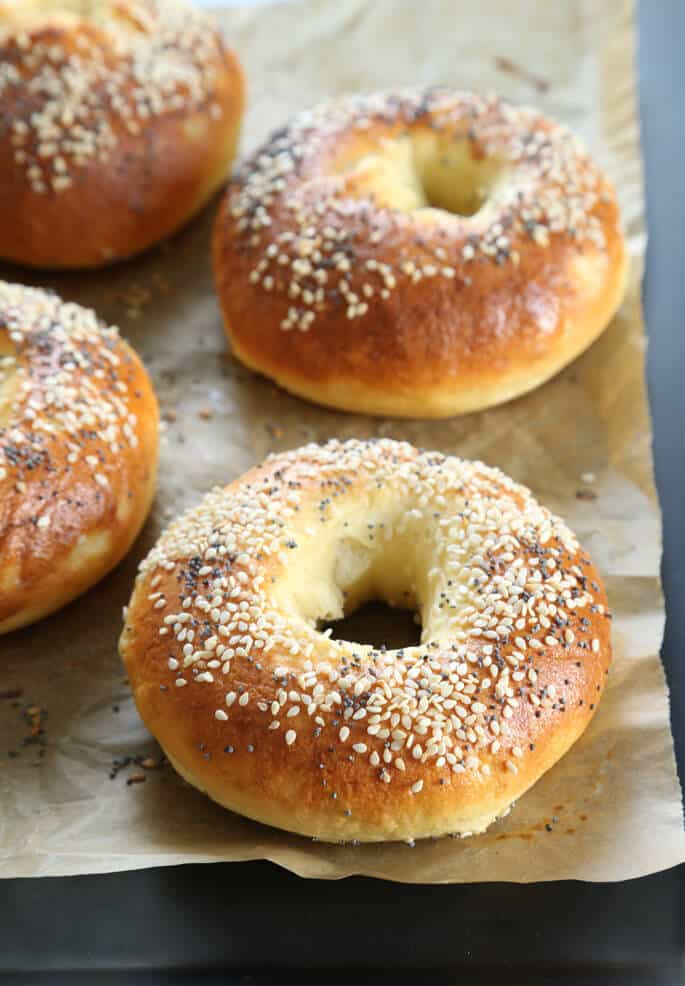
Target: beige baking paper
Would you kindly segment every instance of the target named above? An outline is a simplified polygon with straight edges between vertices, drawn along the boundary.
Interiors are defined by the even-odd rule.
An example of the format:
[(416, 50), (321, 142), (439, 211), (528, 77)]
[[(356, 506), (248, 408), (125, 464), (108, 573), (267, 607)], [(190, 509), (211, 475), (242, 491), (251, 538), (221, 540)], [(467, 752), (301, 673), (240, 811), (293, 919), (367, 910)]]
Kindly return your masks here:
[[(269, 859), (303, 876), (333, 878), (357, 873), (413, 882), (620, 880), (666, 868), (685, 859), (681, 804), (669, 725), (668, 695), (658, 656), (664, 616), (659, 580), (660, 518), (653, 481), (644, 375), (645, 334), (639, 300), (645, 241), (641, 167), (636, 114), (632, 14), (628, 0), (549, 2), (542, 0), (423, 0), (419, 3), (311, 0), (301, 5), (232, 9), (218, 15), (247, 69), (250, 97), (243, 147), (246, 151), (298, 108), (344, 90), (436, 82), (500, 91), (514, 100), (535, 103), (580, 131), (614, 178), (622, 203), (633, 260), (630, 289), (620, 314), (598, 343), (560, 376), (527, 397), (488, 412), (436, 423), (391, 421), (327, 412), (287, 395), (241, 368), (227, 354), (208, 264), (208, 239), (214, 207), (171, 243), (133, 263), (89, 276), (32, 276), (14, 269), (3, 276), (51, 284), (68, 298), (94, 306), (136, 344), (152, 373), (166, 418), (158, 496), (152, 517), (134, 551), (111, 577), (61, 613), (0, 643), (0, 721), (0, 874), (4, 876), (88, 873), (201, 861)], [(604, 571), (615, 616), (615, 662), (600, 710), (582, 740), (490, 832), (470, 839), (355, 847), (318, 844), (232, 816), (180, 781), (168, 765), (152, 770), (133, 763), (109, 779), (113, 759), (160, 756), (136, 715), (115, 647), (137, 563), (169, 519), (212, 486), (232, 479), (271, 450), (293, 447), (314, 438), (387, 435), (495, 464), (530, 486), (540, 499), (567, 518)], [(131, 775), (143, 775), (145, 782), (126, 784)]]

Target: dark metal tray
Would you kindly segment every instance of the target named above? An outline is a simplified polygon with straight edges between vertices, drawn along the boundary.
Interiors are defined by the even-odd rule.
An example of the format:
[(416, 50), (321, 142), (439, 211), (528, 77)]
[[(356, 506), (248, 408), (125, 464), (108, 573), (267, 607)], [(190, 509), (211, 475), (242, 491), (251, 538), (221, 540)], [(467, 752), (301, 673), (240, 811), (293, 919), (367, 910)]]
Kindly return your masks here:
[[(617, 884), (554, 883), (524, 886), (497, 884), (428, 887), (397, 885), (357, 877), (335, 883), (304, 881), (265, 862), (170, 868), (103, 876), (0, 882), (0, 976), (39, 983), (208, 981), (255, 983), (363, 983), (383, 975), (393, 982), (536, 983), (642, 983), (659, 986), (685, 983), (685, 866), (644, 879)], [(679, 0), (644, 1), (640, 13), (641, 100), (647, 175), (650, 240), (645, 300), (650, 337), (649, 378), (655, 433), (657, 476), (665, 523), (664, 577), (668, 617), (663, 653), (671, 689), (674, 730), (681, 774), (685, 773), (685, 525), (682, 503), (685, 483), (685, 330), (685, 268), (680, 251), (685, 236), (682, 183), (685, 172), (685, 141), (680, 115), (685, 76), (681, 47), (685, 34), (685, 3)]]

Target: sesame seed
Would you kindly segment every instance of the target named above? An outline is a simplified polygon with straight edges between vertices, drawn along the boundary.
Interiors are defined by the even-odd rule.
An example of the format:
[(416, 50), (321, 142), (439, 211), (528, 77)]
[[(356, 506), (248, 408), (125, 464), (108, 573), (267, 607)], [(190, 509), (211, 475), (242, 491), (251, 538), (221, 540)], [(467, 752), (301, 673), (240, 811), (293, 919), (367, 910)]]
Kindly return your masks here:
[[(106, 16), (106, 29), (100, 21), (108, 4), (81, 5), (74, 25), (67, 30), (78, 49), (73, 53), (54, 43), (50, 20), (38, 20), (30, 35), (20, 30), (11, 15), (6, 25), (13, 54), (0, 60), (0, 91), (12, 125), (13, 143), (20, 146), (16, 158), (33, 190), (42, 195), (50, 188), (57, 195), (71, 188), (75, 176), (95, 160), (105, 160), (124, 134), (141, 135), (150, 121), (179, 112), (205, 110), (211, 120), (221, 119), (222, 107), (210, 100), (215, 94), (215, 81), (224, 61), (220, 38), (208, 17), (184, 4), (166, 3), (131, 12), (131, 17)], [(105, 29), (108, 58), (103, 58), (103, 41), (93, 40)]]
[[(580, 550), (570, 530), (536, 503), (531, 494), (498, 471), (476, 463), (416, 450), (404, 443), (385, 440), (333, 442), (275, 455), (243, 481), (214, 491), (167, 530), (142, 565), (137, 590), (147, 608), (163, 602), (156, 618), (165, 637), (165, 659), (189, 667), (193, 699), (201, 681), (221, 681), (226, 706), (249, 706), (256, 769), (280, 729), (287, 747), (294, 744), (298, 734), (285, 723), (298, 717), (302, 753), (326, 764), (322, 795), (330, 799), (338, 768), (351, 773), (345, 800), (365, 773), (388, 785), (405, 771), (424, 784), (441, 771), (452, 777), (475, 774), (481, 784), (498, 769), (516, 772), (527, 756), (528, 744), (515, 745), (540, 706), (563, 703), (568, 681), (538, 687), (534, 660), (545, 671), (552, 638), (556, 655), (570, 628), (580, 640), (589, 608), (604, 602), (599, 588), (571, 571)], [(422, 614), (427, 642), (393, 652), (335, 639), (315, 627), (330, 614), (302, 615), (281, 591), (311, 550), (343, 531), (367, 547), (370, 562), (382, 568), (382, 553), (400, 537), (410, 544), (430, 534), (439, 550), (429, 568), (433, 598)], [(438, 642), (430, 628), (456, 615), (453, 634)], [(376, 510), (376, 495), (384, 505), (401, 503), (400, 515), (390, 523)], [(352, 508), (363, 494), (370, 511), (357, 521)], [(304, 515), (312, 503), (318, 508), (316, 526)], [(406, 583), (414, 598), (419, 594), (410, 574)], [(223, 721), (214, 706), (206, 712)]]
[[(142, 395), (130, 389), (135, 356), (120, 341), (117, 329), (100, 322), (93, 311), (62, 300), (54, 293), (0, 281), (0, 352), (8, 342), (11, 353), (0, 357), (0, 378), (8, 375), (18, 384), (0, 429), (0, 479), (11, 482), (17, 493), (46, 500), (45, 490), (73, 487), (74, 464), (82, 459), (84, 473), (78, 480), (80, 496), (89, 492), (95, 497), (104, 518), (117, 503), (106, 477), (90, 469), (90, 460), (107, 469), (114, 480), (126, 491), (131, 471), (140, 465), (136, 460), (140, 433), (136, 410)], [(45, 531), (57, 524), (60, 514), (43, 510), (34, 522), (38, 530)], [(166, 603), (161, 593), (151, 593), (153, 608), (162, 610)], [(82, 531), (73, 527), (63, 535), (74, 546)], [(3, 64), (0, 58), (0, 93), (2, 89)]]
[[(520, 263), (520, 250), (527, 245), (548, 246), (553, 236), (569, 234), (577, 244), (586, 239), (601, 246), (604, 234), (593, 207), (610, 190), (574, 135), (531, 110), (515, 107), (495, 98), (437, 88), (351, 96), (301, 113), (248, 159), (230, 186), (227, 201), (225, 234), (256, 257), (247, 280), (254, 292), (280, 293), (293, 302), (279, 325), (285, 331), (311, 331), (328, 316), (342, 310), (350, 321), (372, 316), (365, 298), (389, 298), (403, 281), (410, 285), (439, 274), (449, 280), (460, 276), (463, 288), (471, 284), (464, 270), (477, 258), (493, 264)], [(374, 189), (365, 187), (363, 176), (355, 177), (357, 194), (364, 202), (364, 223), (354, 230), (354, 241), (362, 242), (366, 260), (355, 265), (348, 232), (354, 225), (344, 181), (322, 186), (314, 203), (301, 193), (301, 174), (318, 174), (330, 146), (373, 127), (387, 131), (386, 144), (392, 147), (398, 127), (410, 141), (418, 116), (445, 139), (474, 139), (485, 157), (507, 165), (512, 192), (508, 203), (481, 229), (470, 228), (468, 235), (456, 236), (453, 250), (429, 227), (422, 234), (422, 248), (392, 265), (385, 261), (385, 241), (400, 209), (377, 209), (368, 204)], [(393, 162), (378, 148), (374, 156), (391, 170)], [(279, 278), (279, 268), (288, 275)]]

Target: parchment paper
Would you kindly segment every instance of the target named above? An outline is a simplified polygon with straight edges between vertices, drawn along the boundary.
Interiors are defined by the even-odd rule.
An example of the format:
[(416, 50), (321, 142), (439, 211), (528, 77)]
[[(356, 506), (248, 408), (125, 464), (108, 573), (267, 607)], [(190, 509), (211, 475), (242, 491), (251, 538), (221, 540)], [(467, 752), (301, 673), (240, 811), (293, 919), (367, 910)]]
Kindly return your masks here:
[[(433, 423), (390, 421), (327, 412), (288, 395), (244, 370), (227, 354), (208, 264), (208, 238), (214, 207), (171, 243), (128, 265), (94, 275), (40, 276), (6, 269), (2, 276), (52, 285), (67, 297), (94, 306), (133, 341), (150, 367), (166, 418), (158, 498), (142, 538), (116, 572), (65, 611), (0, 643), (0, 875), (76, 874), (197, 861), (270, 859), (304, 876), (333, 878), (358, 873), (414, 882), (473, 881), (618, 880), (660, 870), (685, 859), (685, 842), (663, 671), (657, 655), (665, 616), (659, 582), (660, 518), (653, 481), (644, 375), (645, 335), (639, 299), (645, 240), (633, 64), (634, 34), (629, 0), (546, 2), (542, 0), (423, 0), (419, 3), (360, 0), (310, 0), (304, 4), (232, 9), (218, 15), (247, 68), (250, 97), (243, 147), (246, 151), (299, 107), (344, 90), (403, 84), (441, 82), (500, 91), (514, 100), (535, 103), (579, 130), (613, 177), (620, 194), (633, 260), (629, 294), (616, 320), (593, 348), (557, 378), (525, 398), (484, 413)], [(117, 656), (116, 643), (137, 563), (168, 520), (215, 484), (227, 482), (272, 450), (292, 447), (314, 438), (389, 435), (499, 465), (569, 520), (605, 575), (615, 616), (615, 662), (599, 712), (581, 741), (490, 832), (472, 839), (364, 847), (318, 845), (228, 814), (178, 779), (140, 724)], [(112, 761), (124, 759), (124, 767), (111, 780)]]

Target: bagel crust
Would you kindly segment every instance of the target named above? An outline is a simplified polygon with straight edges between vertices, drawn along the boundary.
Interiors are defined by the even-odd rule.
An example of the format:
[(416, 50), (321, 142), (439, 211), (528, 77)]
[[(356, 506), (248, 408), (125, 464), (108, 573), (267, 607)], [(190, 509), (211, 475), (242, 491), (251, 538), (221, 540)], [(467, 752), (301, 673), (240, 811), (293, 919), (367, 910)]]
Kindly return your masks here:
[(627, 257), (613, 188), (570, 132), (534, 110), (514, 107), (499, 99), (443, 89), (354, 96), (301, 113), (248, 159), (227, 189), (214, 230), (214, 271), (227, 334), (238, 358), (295, 394), (344, 410), (382, 415), (441, 417), (478, 410), (513, 398), (543, 383), (587, 348), (608, 324), (624, 294)]
[(134, 255), (174, 232), (197, 212), (227, 177), (236, 149), (244, 104), (244, 81), (241, 67), (208, 17), (181, 0), (0, 0), (0, 247), (0, 257), (29, 266), (45, 268), (94, 268)]
[[(587, 726), (601, 695), (610, 661), (610, 616), (599, 575), (566, 526), (499, 470), (384, 439), (376, 442), (334, 441), (274, 456), (224, 489), (218, 488), (169, 527), (142, 565), (127, 613), (120, 646), (140, 714), (182, 777), (228, 808), (268, 824), (327, 841), (381, 841), (482, 832), (566, 752)], [(372, 597), (418, 609), (423, 628), (421, 644), (392, 652), (329, 637), (316, 628)]]
[(90, 310), (62, 301), (53, 293), (0, 281), (0, 634), (24, 626), (61, 607), (95, 583), (124, 556), (145, 520), (154, 493), (157, 457), (158, 412), (155, 395), (142, 363), (114, 329), (105, 327)]

